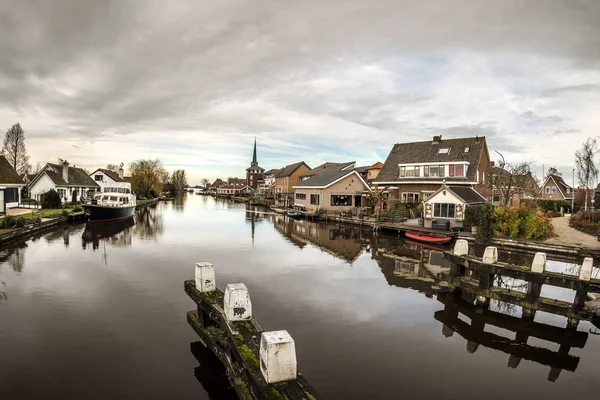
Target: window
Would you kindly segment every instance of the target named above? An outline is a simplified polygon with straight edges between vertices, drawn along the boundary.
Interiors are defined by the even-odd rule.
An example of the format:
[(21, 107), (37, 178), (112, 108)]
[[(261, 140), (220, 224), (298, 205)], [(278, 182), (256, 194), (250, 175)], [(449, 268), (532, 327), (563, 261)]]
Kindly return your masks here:
[(400, 177), (404, 177), (406, 172), (406, 167), (400, 167)]
[(493, 203), (499, 203), (500, 201), (500, 195), (494, 195), (493, 198)]
[(464, 165), (449, 165), (449, 176), (452, 177), (463, 177), (464, 175)]
[(449, 154), (450, 152), (450, 148), (440, 148), (438, 152), (438, 154)]
[[(417, 166), (413, 167), (407, 167), (406, 169), (405, 176), (408, 177), (419, 177), (419, 167)], [(403, 166), (402, 168), (404, 168)]]
[(550, 187), (548, 186), (546, 187), (545, 188), (545, 192), (546, 194), (550, 194)]
[(5, 196), (5, 202), (8, 203), (19, 202), (19, 197), (18, 188), (6, 188), (5, 191), (4, 198)]
[(455, 214), (455, 209), (456, 205), (455, 204), (435, 203), (434, 206), (434, 217), (445, 218), (454, 218)]
[(295, 196), (297, 200), (305, 200), (306, 198), (306, 194), (304, 193), (296, 193)]
[(66, 190), (64, 189), (57, 189), (57, 192), (61, 199), (67, 198), (66, 197)]
[(352, 206), (352, 196), (350, 195), (331, 195), (331, 205), (334, 206)]
[(557, 189), (556, 186), (552, 186), (552, 194), (556, 194), (557, 193)]
[(94, 178), (95, 180), (96, 181), (102, 181), (103, 179), (103, 175), (97, 174), (97, 176), (96, 174)]
[(429, 198), (433, 192), (422, 192), (422, 199), (425, 200)]
[(442, 166), (429, 166), (429, 176), (432, 177), (444, 177), (445, 175), (445, 166), (441, 165)]
[(403, 192), (402, 195), (402, 202), (407, 203), (415, 203), (419, 201), (419, 193), (409, 193)]
[(469, 146), (465, 147), (464, 152), (464, 153), (468, 153), (470, 151), (470, 147)]
[(429, 166), (424, 166), (424, 171), (423, 176), (425, 177), (429, 177)]
[(319, 194), (311, 194), (310, 199), (310, 204), (313, 205), (319, 205)]

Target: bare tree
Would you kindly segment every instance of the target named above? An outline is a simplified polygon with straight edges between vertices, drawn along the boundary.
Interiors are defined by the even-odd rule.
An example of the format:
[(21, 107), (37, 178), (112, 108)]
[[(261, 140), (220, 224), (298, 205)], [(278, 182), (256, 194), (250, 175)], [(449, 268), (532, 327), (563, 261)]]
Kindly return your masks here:
[(498, 162), (498, 167), (491, 168), (491, 179), (492, 191), (499, 194), (501, 205), (506, 207), (515, 194), (522, 194), (534, 196), (537, 192), (537, 183), (531, 172), (531, 165), (535, 162), (531, 161), (523, 161), (510, 163), (506, 162), (505, 158), (500, 152), (496, 151), (502, 157)]
[(115, 164), (107, 164), (106, 167), (106, 169), (114, 172), (119, 172), (119, 170), (120, 166)]
[(209, 186), (210, 182), (207, 178), (203, 178), (201, 181), (202, 186), (205, 188), (207, 188)]
[(598, 151), (598, 147), (597, 138), (588, 138), (580, 150), (576, 151), (575, 156), (575, 160), (577, 171), (578, 182), (585, 187), (585, 197), (584, 210), (587, 211), (588, 195), (589, 187), (590, 183), (597, 180), (599, 172), (594, 163), (594, 158)]
[(25, 134), (19, 123), (17, 123), (10, 128), (6, 133), (3, 144), (2, 153), (16, 172), (20, 175), (27, 173), (28, 167), (29, 157), (27, 154), (25, 146)]
[(562, 173), (558, 171), (555, 167), (550, 167), (547, 172), (547, 176), (551, 175), (562, 176)]
[(185, 170), (181, 169), (180, 170), (176, 170), (172, 173), (171, 178), (171, 184), (176, 191), (181, 191), (188, 185), (187, 180), (187, 178)]

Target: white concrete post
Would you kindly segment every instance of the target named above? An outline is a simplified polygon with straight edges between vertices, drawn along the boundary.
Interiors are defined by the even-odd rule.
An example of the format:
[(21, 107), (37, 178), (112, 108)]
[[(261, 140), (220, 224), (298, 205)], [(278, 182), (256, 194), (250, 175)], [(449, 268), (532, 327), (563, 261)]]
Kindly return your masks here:
[(238, 283), (236, 284), (227, 284), (224, 296), (224, 308), (226, 319), (229, 321), (241, 321), (250, 320), (252, 317), (252, 308), (249, 293), (247, 287), (242, 283)]
[(484, 252), (483, 258), (482, 262), (483, 261), (484, 263), (493, 264), (497, 262), (498, 258), (497, 248), (492, 246), (487, 246)]
[(532, 263), (531, 271), (535, 273), (544, 273), (546, 267), (547, 257), (546, 258), (546, 253), (541, 252), (537, 252), (534, 257), (534, 259)]
[(593, 265), (593, 258), (587, 257), (586, 257), (583, 262), (580, 272), (579, 279), (589, 281), (591, 278), (592, 271)]
[(295, 342), (286, 330), (279, 331), (263, 332), (261, 336), (260, 353), (260, 369), (267, 383), (271, 384), (277, 382), (293, 380), (297, 378), (297, 363), (295, 347)]
[(214, 268), (213, 264), (206, 262), (202, 262), (200, 263), (196, 263), (195, 274), (195, 282), (197, 290), (201, 292), (207, 292), (214, 291), (216, 287), (215, 275)]
[(455, 244), (454, 247), (453, 253), (456, 255), (460, 256), (464, 255), (468, 255), (468, 241), (464, 239), (458, 239)]

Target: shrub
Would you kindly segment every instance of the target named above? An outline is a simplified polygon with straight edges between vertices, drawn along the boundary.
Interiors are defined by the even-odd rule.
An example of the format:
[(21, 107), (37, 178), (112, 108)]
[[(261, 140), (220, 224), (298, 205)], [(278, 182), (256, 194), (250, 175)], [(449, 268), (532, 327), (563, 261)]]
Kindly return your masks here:
[(478, 229), (475, 240), (476, 244), (481, 245), (487, 245), (490, 243), (493, 236), (494, 212), (494, 206), (488, 203), (484, 203), (467, 207), (465, 211), (465, 218), (462, 226), (466, 229), (471, 229), (472, 226), (477, 226)]
[(561, 207), (566, 212), (571, 212), (571, 202), (564, 200), (537, 200), (538, 207), (544, 211), (560, 212)]
[(56, 209), (61, 208), (61, 201), (60, 197), (56, 191), (55, 190), (51, 190), (41, 195), (41, 200), (42, 208), (47, 209)]
[(600, 234), (600, 211), (581, 211), (570, 216), (569, 225), (574, 228), (590, 234)]
[(79, 212), (83, 211), (83, 208), (79, 206), (75, 206), (72, 211), (75, 212)]
[(494, 232), (496, 236), (514, 239), (542, 239), (552, 236), (554, 232), (549, 216), (538, 209), (524, 205), (506, 208), (498, 206), (494, 212)]
[(81, 202), (66, 202), (63, 204), (63, 208), (70, 208), (81, 205)]
[(562, 217), (563, 215), (563, 214), (559, 212), (549, 211), (545, 214), (550, 218)]
[(66, 210), (63, 210), (61, 214), (63, 216), (68, 216), (69, 214), (70, 213)]

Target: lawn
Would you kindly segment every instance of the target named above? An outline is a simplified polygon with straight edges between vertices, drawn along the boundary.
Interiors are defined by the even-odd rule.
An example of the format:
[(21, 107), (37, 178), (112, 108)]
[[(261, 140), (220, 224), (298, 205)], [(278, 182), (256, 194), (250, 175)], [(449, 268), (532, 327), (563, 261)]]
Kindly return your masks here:
[[(73, 211), (73, 208), (62, 208), (60, 209), (52, 209), (32, 210), (32, 212), (35, 211), (35, 214), (25, 214), (11, 217), (11, 219), (16, 220), (21, 219), (27, 221), (39, 218), (49, 218), (62, 215), (63, 211), (70, 213)], [(5, 217), (0, 217), (1, 220)]]

